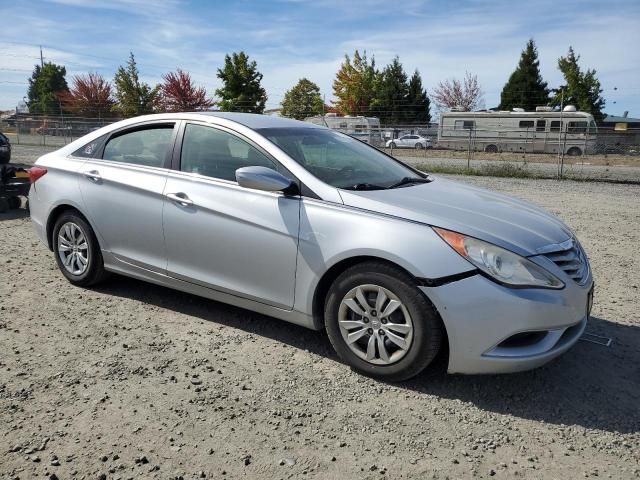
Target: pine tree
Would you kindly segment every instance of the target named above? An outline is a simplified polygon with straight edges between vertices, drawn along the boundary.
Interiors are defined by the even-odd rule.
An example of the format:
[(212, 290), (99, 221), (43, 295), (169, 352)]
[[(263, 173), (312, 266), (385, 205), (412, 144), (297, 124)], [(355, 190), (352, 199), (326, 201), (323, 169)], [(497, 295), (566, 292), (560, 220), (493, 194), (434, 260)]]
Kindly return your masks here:
[(431, 121), (430, 106), (430, 101), (425, 89), (422, 87), (422, 79), (417, 69), (409, 80), (407, 102), (408, 107), (407, 116), (407, 123), (426, 124)]
[(114, 78), (115, 94), (116, 103), (114, 110), (120, 115), (127, 117), (152, 113), (155, 109), (159, 99), (160, 85), (153, 87), (139, 80), (139, 71), (132, 51), (125, 67), (120, 66), (117, 71)]
[(508, 81), (503, 88), (501, 95), (501, 101), (499, 107), (502, 110), (511, 110), (516, 107), (523, 108), (527, 111), (535, 111), (536, 106), (543, 106), (548, 104), (549, 100), (549, 90), (540, 73), (538, 55), (534, 40), (530, 39), (521, 54), (519, 63), (515, 71), (511, 75)]
[(407, 77), (397, 55), (390, 64), (385, 67), (381, 73), (379, 82), (376, 87), (376, 96), (372, 113), (378, 115), (383, 125), (398, 125), (409, 121), (410, 113), (408, 104), (409, 88), (407, 81)]
[(223, 86), (215, 91), (220, 100), (219, 104), (221, 111), (231, 111), (255, 113), (263, 113), (267, 99), (266, 91), (261, 85), (262, 75), (257, 69), (256, 61), (249, 61), (249, 57), (243, 51), (225, 56), (225, 64), (223, 68), (218, 70), (217, 77), (223, 82)]
[(282, 115), (286, 117), (302, 120), (307, 117), (323, 113), (324, 107), (323, 101), (321, 97), (318, 85), (303, 77), (295, 86), (286, 92), (282, 104)]
[(379, 79), (379, 72), (376, 70), (374, 58), (369, 62), (366, 55), (366, 50), (361, 56), (358, 50), (356, 50), (352, 61), (348, 55), (345, 55), (345, 59), (337, 73), (333, 85), (334, 96), (338, 99), (334, 103), (338, 111), (344, 115), (357, 115), (368, 114), (371, 107), (375, 99), (376, 85)]
[(551, 103), (556, 106), (565, 105), (573, 105), (580, 111), (591, 113), (596, 121), (601, 121), (604, 116), (602, 112), (605, 102), (601, 95), (602, 91), (600, 82), (596, 76), (596, 71), (593, 69), (588, 69), (583, 73), (578, 63), (581, 56), (576, 55), (572, 47), (570, 47), (566, 57), (561, 57), (558, 61), (558, 67), (562, 73), (566, 83), (553, 91), (554, 95)]
[(49, 62), (45, 62), (43, 66), (36, 65), (29, 81), (28, 96), (30, 113), (41, 114), (60, 114), (61, 106), (60, 96), (69, 91), (67, 83), (65, 78), (66, 74), (66, 67)]

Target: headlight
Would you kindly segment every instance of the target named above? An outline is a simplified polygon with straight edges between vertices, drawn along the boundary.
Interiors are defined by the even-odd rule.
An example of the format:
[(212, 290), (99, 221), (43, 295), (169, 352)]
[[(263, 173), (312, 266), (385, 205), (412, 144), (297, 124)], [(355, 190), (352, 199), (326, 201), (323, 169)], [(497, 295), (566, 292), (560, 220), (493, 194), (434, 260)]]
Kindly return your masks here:
[(524, 257), (489, 243), (451, 231), (433, 227), (437, 234), (460, 255), (497, 282), (514, 287), (532, 287), (560, 289), (564, 287), (564, 283), (549, 272)]

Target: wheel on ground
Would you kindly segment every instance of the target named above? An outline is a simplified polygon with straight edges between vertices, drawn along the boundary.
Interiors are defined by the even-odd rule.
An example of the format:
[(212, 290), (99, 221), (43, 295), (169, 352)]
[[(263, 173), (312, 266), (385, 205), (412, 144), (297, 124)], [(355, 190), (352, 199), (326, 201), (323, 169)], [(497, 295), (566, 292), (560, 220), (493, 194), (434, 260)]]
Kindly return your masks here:
[(4, 198), (0, 198), (0, 213), (4, 213), (8, 211), (9, 209), (10, 208), (8, 199)]
[(423, 144), (419, 143), (416, 143), (415, 145), (415, 149), (420, 150), (424, 148)]
[(567, 150), (567, 154), (570, 156), (578, 156), (582, 155), (582, 152), (580, 148), (576, 147), (572, 147)]
[(401, 381), (417, 375), (436, 357), (442, 341), (443, 333), (440, 320), (433, 306), (418, 289), (409, 275), (398, 268), (381, 262), (367, 262), (349, 268), (336, 279), (330, 289), (325, 306), (325, 325), (330, 340), (338, 355), (355, 370), (367, 375), (390, 381)]
[(498, 148), (496, 145), (490, 144), (485, 147), (485, 152), (488, 153), (498, 153)]
[(8, 205), (10, 209), (16, 209), (20, 207), (21, 205), (21, 201), (20, 197), (16, 196), (8, 198)]
[(96, 284), (105, 278), (106, 274), (99, 245), (94, 233), (90, 226), (82, 216), (75, 212), (69, 211), (63, 213), (57, 220), (53, 229), (52, 245), (58, 266), (65, 277), (74, 285), (86, 287)]
[(395, 142), (391, 142), (390, 144), (390, 148), (397, 148), (397, 146)]

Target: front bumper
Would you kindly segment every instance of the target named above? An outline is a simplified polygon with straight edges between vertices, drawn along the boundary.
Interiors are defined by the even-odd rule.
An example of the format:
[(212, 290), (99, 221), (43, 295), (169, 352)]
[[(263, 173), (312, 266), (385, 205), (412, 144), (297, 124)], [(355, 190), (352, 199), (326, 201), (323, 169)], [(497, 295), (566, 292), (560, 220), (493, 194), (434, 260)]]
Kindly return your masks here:
[(574, 345), (582, 334), (588, 321), (589, 295), (592, 284), (591, 277), (584, 287), (573, 283), (560, 290), (540, 289), (514, 289), (498, 285), (480, 274), (437, 287), (420, 287), (438, 310), (446, 328), (449, 342), (449, 362), (448, 369), (449, 373), (482, 374), (506, 373), (532, 369), (542, 365), (562, 354)]

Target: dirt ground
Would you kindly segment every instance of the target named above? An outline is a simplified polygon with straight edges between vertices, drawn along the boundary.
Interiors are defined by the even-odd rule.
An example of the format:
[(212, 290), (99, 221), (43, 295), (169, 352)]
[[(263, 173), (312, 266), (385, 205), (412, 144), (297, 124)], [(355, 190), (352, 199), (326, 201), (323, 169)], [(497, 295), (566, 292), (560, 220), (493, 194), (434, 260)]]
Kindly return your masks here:
[(566, 479), (589, 477), (623, 479), (640, 478), (640, 255), (640, 186), (578, 182), (454, 177), (459, 180), (523, 197), (549, 208), (574, 228), (589, 254), (597, 284), (593, 318), (587, 330), (613, 339), (611, 347), (580, 341), (572, 350), (547, 366), (531, 372), (499, 376), (448, 376), (441, 364), (409, 382), (388, 385), (356, 374), (336, 358), (325, 335), (229, 306), (116, 275), (100, 288), (85, 290), (69, 285), (58, 271), (52, 254), (36, 238), (24, 209), (0, 216), (0, 479), (245, 478), (392, 479), (499, 478)]

